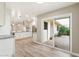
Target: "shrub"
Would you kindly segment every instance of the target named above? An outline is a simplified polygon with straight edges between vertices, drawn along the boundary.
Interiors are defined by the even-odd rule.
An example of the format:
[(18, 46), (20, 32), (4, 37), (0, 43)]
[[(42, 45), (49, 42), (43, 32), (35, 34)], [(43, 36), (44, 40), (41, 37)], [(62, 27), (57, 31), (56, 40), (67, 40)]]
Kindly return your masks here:
[(60, 26), (58, 32), (58, 36), (65, 35), (70, 35), (70, 30), (64, 26)]

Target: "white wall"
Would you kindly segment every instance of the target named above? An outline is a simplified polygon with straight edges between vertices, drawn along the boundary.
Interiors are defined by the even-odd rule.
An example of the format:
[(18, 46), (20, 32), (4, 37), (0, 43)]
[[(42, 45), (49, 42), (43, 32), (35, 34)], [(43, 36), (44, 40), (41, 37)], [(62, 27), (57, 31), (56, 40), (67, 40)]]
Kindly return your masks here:
[(43, 32), (42, 36), (43, 34), (42, 38), (42, 42), (46, 42), (48, 39), (48, 30), (43, 30), (42, 34)]
[(47, 36), (48, 34), (48, 41), (50, 39), (51, 31), (51, 26), (49, 21), (48, 24), (48, 31)]
[(54, 30), (53, 25), (53, 21), (50, 21), (50, 37), (54, 38), (53, 37), (53, 31), (54, 33), (53, 28)]
[(41, 42), (42, 36), (42, 34), (41, 33), (43, 28), (40, 27), (43, 26), (43, 21), (41, 21), (41, 17), (38, 16), (37, 21), (37, 39), (38, 37), (37, 42)]
[[(40, 26), (41, 26), (41, 19), (43, 19), (43, 18), (47, 18), (47, 17), (53, 17), (53, 16), (62, 15), (64, 14), (72, 13), (72, 52), (77, 53), (79, 54), (79, 46), (78, 45), (79, 45), (79, 33), (78, 32), (79, 32), (79, 20), (78, 19), (79, 18), (79, 3), (76, 4), (68, 7), (63, 8), (43, 14), (36, 16), (38, 17), (38, 19), (40, 22), (37, 21), (37, 23), (39, 27), (38, 28), (40, 30), (38, 32), (39, 35), (38, 35), (38, 39), (41, 40), (39, 37), (41, 37), (42, 38), (41, 35), (42, 35), (42, 32), (41, 32), (42, 31)], [(39, 23), (39, 24), (38, 23)], [(40, 33), (40, 34), (39, 34)]]

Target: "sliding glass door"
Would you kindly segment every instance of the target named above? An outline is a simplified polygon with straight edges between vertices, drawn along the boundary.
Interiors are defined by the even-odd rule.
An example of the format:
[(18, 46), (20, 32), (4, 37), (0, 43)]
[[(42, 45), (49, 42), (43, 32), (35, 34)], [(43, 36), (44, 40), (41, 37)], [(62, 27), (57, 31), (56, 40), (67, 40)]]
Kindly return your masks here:
[(54, 27), (54, 41), (55, 47), (66, 50), (68, 50), (69, 52), (70, 48), (70, 18), (68, 16), (67, 18), (63, 18), (55, 19), (54, 21), (54, 25), (53, 23)]

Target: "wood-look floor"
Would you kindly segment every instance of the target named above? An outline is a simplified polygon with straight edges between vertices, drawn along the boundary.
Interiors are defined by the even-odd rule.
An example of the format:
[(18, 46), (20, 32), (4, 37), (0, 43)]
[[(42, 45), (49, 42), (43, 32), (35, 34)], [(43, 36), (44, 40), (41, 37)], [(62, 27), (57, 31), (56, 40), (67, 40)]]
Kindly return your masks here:
[(32, 38), (22, 38), (24, 39), (20, 39), (16, 40), (16, 57), (72, 57), (72, 55), (65, 53), (55, 49), (47, 47), (43, 45), (37, 44), (33, 42), (32, 43)]

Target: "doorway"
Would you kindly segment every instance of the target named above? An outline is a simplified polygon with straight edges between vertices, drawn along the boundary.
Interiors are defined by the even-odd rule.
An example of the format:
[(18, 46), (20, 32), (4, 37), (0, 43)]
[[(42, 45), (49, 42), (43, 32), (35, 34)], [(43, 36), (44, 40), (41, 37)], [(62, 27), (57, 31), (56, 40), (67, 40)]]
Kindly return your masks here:
[[(66, 51), (71, 51), (72, 53), (72, 14), (68, 14), (64, 15), (56, 16), (45, 19), (46, 20), (48, 20), (48, 40), (45, 42), (44, 43), (45, 45), (56, 48)], [(51, 36), (51, 34), (52, 34), (52, 35)]]
[(55, 19), (54, 22), (54, 37), (55, 47), (69, 51), (70, 51), (70, 17), (66, 17), (68, 18), (63, 18)]
[(54, 46), (53, 41), (54, 43), (53, 38), (53, 33), (52, 35), (53, 29), (53, 20), (51, 19), (44, 19), (44, 22), (43, 27), (44, 25), (43, 34), (43, 44), (49, 46)]

